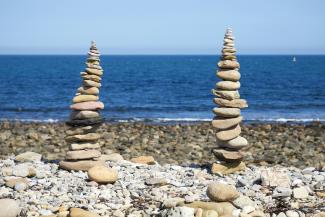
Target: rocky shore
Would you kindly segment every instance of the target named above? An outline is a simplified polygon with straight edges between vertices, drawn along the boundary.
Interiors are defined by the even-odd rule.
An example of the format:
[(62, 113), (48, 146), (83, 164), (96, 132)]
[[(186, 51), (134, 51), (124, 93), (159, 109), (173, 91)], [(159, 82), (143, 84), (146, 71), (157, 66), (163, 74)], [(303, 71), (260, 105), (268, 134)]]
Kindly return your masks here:
[[(104, 123), (98, 131), (102, 136), (100, 143), (104, 154), (107, 148), (119, 153), (126, 159), (143, 155), (151, 155), (162, 165), (167, 163), (172, 164), (184, 165), (197, 164), (201, 165), (214, 162), (215, 158), (211, 155), (211, 151), (216, 145), (214, 131), (209, 122), (203, 122), (199, 123), (186, 123), (159, 125), (143, 123)], [(249, 141), (249, 145), (245, 162), (249, 164), (260, 165), (273, 165), (294, 166), (299, 168), (303, 168), (311, 166), (317, 168), (323, 168), (325, 160), (325, 125), (318, 122), (306, 124), (290, 124), (282, 123), (266, 124), (242, 124), (242, 135)], [(64, 159), (68, 146), (64, 139), (66, 135), (67, 126), (63, 123), (31, 123), (2, 121), (0, 124), (0, 142), (1, 146), (0, 153), (1, 158), (6, 158), (7, 155), (12, 153), (16, 154), (31, 151), (42, 153), (44, 158), (48, 160), (53, 160)]]
[[(205, 167), (185, 167), (167, 164), (161, 165), (149, 158), (133, 159), (132, 163), (121, 158), (105, 162), (111, 172), (102, 173), (96, 168), (92, 168), (88, 172), (78, 171), (71, 172), (60, 169), (58, 164), (41, 161), (42, 155), (35, 153), (27, 153), (17, 156), (11, 156), (4, 160), (0, 160), (0, 217), (41, 217), (91, 217), (110, 216), (121, 217), (125, 216), (134, 217), (150, 216), (173, 217), (267, 217), (324, 217), (325, 205), (325, 172), (311, 167), (302, 170), (294, 167), (277, 167), (249, 166), (243, 171), (225, 176), (219, 174), (213, 175)], [(108, 178), (109, 182), (105, 183), (99, 182), (95, 178), (103, 180)]]

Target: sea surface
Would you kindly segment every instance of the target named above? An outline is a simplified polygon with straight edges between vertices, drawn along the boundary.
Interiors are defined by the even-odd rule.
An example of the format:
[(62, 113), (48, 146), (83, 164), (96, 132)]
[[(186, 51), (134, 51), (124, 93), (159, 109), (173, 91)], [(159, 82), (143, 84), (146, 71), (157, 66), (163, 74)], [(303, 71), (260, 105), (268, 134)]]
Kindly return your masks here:
[[(105, 103), (104, 116), (108, 121), (151, 121), (155, 122), (174, 121), (186, 121), (209, 120), (214, 116), (211, 111), (214, 106), (211, 90), (219, 79), (215, 75), (216, 67), (219, 57), (215, 55), (131, 55), (101, 56), (101, 64), (105, 71), (100, 92), (100, 100)], [(247, 99), (249, 106), (241, 112), (247, 121), (300, 121), (325, 120), (325, 56), (296, 56), (296, 62), (293, 62), (293, 57), (272, 55), (267, 56), (239, 55), (238, 59), (241, 65), (241, 98)], [(69, 116), (69, 106), (74, 95), (81, 82), (80, 73), (85, 67), (84, 63), (87, 56), (77, 55), (32, 55), (28, 56), (8, 55), (1, 55), (0, 60), (0, 119), (35, 121), (65, 121)]]

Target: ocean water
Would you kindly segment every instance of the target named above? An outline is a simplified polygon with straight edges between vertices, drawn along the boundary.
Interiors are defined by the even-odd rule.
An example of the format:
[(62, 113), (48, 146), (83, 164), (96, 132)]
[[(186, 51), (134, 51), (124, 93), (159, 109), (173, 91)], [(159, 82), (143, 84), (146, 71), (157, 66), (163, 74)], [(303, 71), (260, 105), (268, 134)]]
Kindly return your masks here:
[[(218, 79), (215, 74), (219, 57), (215, 55), (192, 55), (182, 56), (178, 55), (158, 56), (112, 56), (101, 56), (101, 64), (105, 71), (100, 92), (100, 99), (106, 104), (103, 114), (106, 119), (112, 121), (182, 121), (208, 120), (212, 118), (213, 98), (211, 91)], [(297, 62), (292, 62), (292, 56), (259, 56), (243, 55), (238, 57), (241, 67), (241, 97), (248, 101), (249, 107), (241, 111), (247, 121), (284, 121), (288, 120), (297, 121), (325, 120), (325, 56), (296, 56)], [(0, 59), (0, 119), (20, 120), (61, 121), (67, 120), (70, 111), (69, 106), (74, 95), (81, 82), (79, 74), (85, 67), (84, 63), (87, 56), (69, 55), (52, 56), (48, 55), (26, 56), (8, 56), (2, 55)]]

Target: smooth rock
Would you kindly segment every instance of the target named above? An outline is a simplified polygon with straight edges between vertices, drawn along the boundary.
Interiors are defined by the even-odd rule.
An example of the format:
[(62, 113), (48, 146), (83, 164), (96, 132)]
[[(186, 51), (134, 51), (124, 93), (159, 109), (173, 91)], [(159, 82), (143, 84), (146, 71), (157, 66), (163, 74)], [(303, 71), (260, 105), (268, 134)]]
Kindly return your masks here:
[(77, 103), (91, 101), (96, 101), (100, 98), (98, 96), (92, 95), (78, 95), (73, 98), (73, 103)]
[(98, 158), (97, 158), (94, 160), (107, 161), (118, 162), (124, 160), (124, 159), (120, 154), (116, 153), (111, 153), (113, 154), (103, 154)]
[(17, 182), (14, 187), (15, 190), (19, 192), (25, 191), (28, 187), (28, 185), (26, 183), (22, 182)]
[(248, 141), (243, 137), (239, 136), (235, 138), (227, 141), (221, 141), (217, 140), (217, 144), (221, 147), (227, 148), (235, 150), (239, 150), (240, 149), (248, 146)]
[(183, 203), (185, 200), (184, 198), (176, 197), (174, 198), (169, 198), (164, 200), (162, 206), (166, 208), (170, 208), (175, 207)]
[(68, 136), (64, 139), (68, 142), (91, 142), (96, 141), (100, 138), (100, 134), (96, 133), (86, 133), (88, 134), (80, 135), (76, 135)]
[(59, 165), (60, 167), (61, 168), (67, 170), (85, 171), (87, 171), (91, 168), (97, 165), (105, 165), (105, 162), (101, 161), (97, 161), (85, 160), (83, 161), (75, 161), (77, 162), (69, 161), (60, 161)]
[(91, 80), (96, 82), (100, 82), (101, 81), (101, 77), (97, 76), (98, 75), (93, 75), (86, 73), (84, 74), (82, 74), (82, 78), (85, 80)]
[(134, 163), (143, 164), (151, 165), (155, 164), (155, 161), (153, 157), (151, 156), (139, 156), (141, 157), (132, 158), (130, 161)]
[(145, 184), (147, 185), (151, 185), (162, 186), (167, 184), (167, 180), (164, 178), (150, 178), (146, 180), (145, 179)]
[(77, 89), (78, 93), (88, 95), (98, 95), (99, 93), (99, 89), (96, 87), (81, 87)]
[(78, 208), (71, 208), (70, 210), (69, 217), (101, 217), (98, 214), (91, 212)]
[(86, 63), (87, 68), (97, 69), (98, 70), (102, 70), (102, 67), (99, 65), (88, 63)]
[(211, 167), (211, 173), (214, 174), (220, 173), (221, 174), (225, 175), (233, 173), (240, 171), (244, 171), (246, 168), (246, 166), (244, 162), (227, 162), (223, 163), (213, 163)]
[(7, 182), (5, 184), (7, 187), (14, 188), (17, 183), (23, 183), (27, 185), (28, 185), (28, 180), (25, 178), (11, 178), (5, 181)]
[(85, 126), (71, 127), (66, 131), (65, 131), (68, 136), (80, 134), (83, 135), (81, 134), (93, 133), (97, 131), (95, 130), (97, 130), (99, 126), (97, 125), (93, 125), (91, 126)]
[(213, 111), (216, 115), (221, 117), (232, 118), (240, 116), (240, 109), (236, 108), (224, 108), (216, 107), (218, 108), (214, 108)]
[(232, 204), (238, 208), (242, 209), (246, 206), (249, 206), (256, 207), (256, 206), (255, 202), (251, 200), (248, 196), (242, 195), (241, 195), (233, 201), (232, 200)]
[(265, 213), (264, 215), (263, 211), (259, 210), (256, 210), (250, 213), (250, 215), (252, 217), (265, 217)]
[(98, 143), (73, 143), (71, 144), (70, 145), (70, 150), (77, 150), (92, 149), (98, 149), (100, 148), (100, 144)]
[(102, 76), (103, 75), (103, 71), (101, 70), (96, 69), (92, 68), (86, 68), (86, 70), (85, 71), (90, 74), (93, 74), (98, 76)]
[(270, 168), (262, 169), (261, 172), (261, 179), (262, 183), (260, 183), (264, 186), (278, 187), (285, 187), (290, 188), (291, 184), (291, 181), (285, 170), (278, 168), (274, 167), (276, 168)]
[(228, 81), (221, 81), (217, 83), (216, 86), (218, 89), (225, 90), (238, 90), (240, 87), (240, 82), (236, 81), (238, 82)]
[(287, 217), (299, 217), (299, 213), (296, 212), (292, 210), (287, 210), (289, 211), (285, 211), (287, 212), (285, 213)]
[(17, 217), (19, 215), (20, 211), (19, 205), (18, 204), (15, 200), (11, 199), (0, 199), (0, 217)]
[(102, 85), (98, 82), (90, 80), (84, 80), (83, 83), (84, 81), (84, 86), (93, 87), (95, 87), (100, 88), (101, 86)]
[(223, 107), (238, 108), (244, 108), (248, 107), (247, 102), (246, 100), (242, 99), (236, 99), (230, 100), (219, 98), (214, 98), (214, 103), (218, 104), (218, 105)]
[(241, 132), (241, 128), (240, 125), (235, 125), (237, 126), (234, 126), (228, 129), (223, 130), (219, 130), (216, 134), (217, 139), (222, 140), (220, 141), (225, 141), (233, 139), (239, 136)]
[(225, 118), (215, 117), (212, 121), (212, 126), (218, 129), (227, 129), (234, 126), (239, 124), (243, 119), (243, 117), (241, 116), (234, 118)]
[(222, 69), (235, 69), (240, 67), (240, 65), (237, 61), (223, 60), (224, 61), (219, 61), (218, 63), (218, 67)]
[(212, 202), (194, 201), (196, 202), (188, 203), (181, 203), (180, 206), (185, 206), (195, 208), (200, 208), (204, 210), (216, 210), (219, 216), (226, 215), (232, 215), (232, 211), (234, 210), (234, 206), (231, 203), (227, 202)]
[(83, 102), (74, 104), (70, 106), (71, 109), (76, 110), (97, 110), (104, 109), (104, 105), (103, 103), (99, 101), (95, 102), (94, 101), (90, 101), (88, 102)]
[(213, 89), (212, 92), (215, 96), (225, 99), (230, 100), (239, 99), (240, 97), (240, 95), (238, 91), (231, 91), (221, 90), (217, 90)]
[(88, 172), (89, 179), (98, 183), (103, 184), (113, 183), (117, 181), (118, 177), (118, 174), (116, 170), (105, 166), (99, 165), (101, 166), (95, 166), (89, 169)]
[(230, 185), (219, 182), (215, 182), (208, 185), (207, 191), (207, 195), (212, 201), (219, 202), (230, 202), (239, 197), (240, 195), (237, 191), (235, 187)]
[(85, 126), (94, 125), (98, 125), (104, 122), (104, 119), (101, 117), (97, 118), (92, 118), (80, 120), (71, 120), (66, 122), (67, 125), (74, 126)]
[(20, 154), (15, 157), (15, 160), (19, 162), (32, 162), (41, 161), (42, 155), (34, 152), (26, 152), (21, 154)]
[(95, 111), (85, 110), (81, 111), (73, 111), (71, 114), (70, 118), (73, 119), (87, 119), (96, 118), (100, 117), (100, 116), (99, 112)]
[(235, 151), (230, 151), (223, 149), (214, 149), (213, 152), (214, 154), (218, 159), (226, 161), (226, 162), (239, 161), (243, 159), (244, 155), (239, 152)]
[(195, 211), (193, 208), (185, 207), (174, 207), (174, 208), (163, 210), (161, 214), (161, 217), (194, 217)]
[(218, 217), (219, 216), (217, 211), (213, 210), (205, 210), (207, 211), (203, 211), (202, 216), (203, 217)]
[(255, 211), (255, 207), (251, 206), (247, 205), (249, 206), (244, 206), (242, 210), (242, 212), (246, 214), (250, 214), (251, 212)]
[(100, 151), (96, 150), (80, 150), (76, 151), (68, 151), (66, 154), (66, 159), (71, 160), (77, 160), (86, 159), (97, 158), (101, 156), (101, 155)]
[(293, 194), (294, 198), (299, 199), (309, 198), (308, 197), (309, 194), (307, 189), (305, 188), (307, 187), (302, 186), (303, 187), (294, 188), (293, 190)]
[(28, 177), (30, 174), (30, 170), (28, 165), (26, 164), (19, 164), (15, 166), (14, 165), (13, 171), (13, 175), (19, 177)]

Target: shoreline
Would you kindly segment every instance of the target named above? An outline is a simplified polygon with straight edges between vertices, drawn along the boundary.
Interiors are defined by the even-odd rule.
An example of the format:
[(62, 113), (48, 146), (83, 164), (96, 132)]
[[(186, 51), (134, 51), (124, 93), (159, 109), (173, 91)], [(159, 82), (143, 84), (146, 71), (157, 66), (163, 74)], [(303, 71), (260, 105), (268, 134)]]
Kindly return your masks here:
[[(120, 154), (126, 159), (143, 155), (148, 155), (152, 156), (161, 164), (166, 164), (189, 165), (193, 164), (202, 165), (209, 165), (216, 160), (211, 150), (217, 147), (214, 134), (214, 130), (211, 126), (210, 122), (206, 122), (162, 124), (157, 124), (141, 122), (136, 122), (116, 123), (106, 122), (100, 127), (99, 132), (102, 136), (100, 143), (103, 152), (111, 150)], [(325, 156), (323, 152), (325, 148), (325, 124), (320, 122), (302, 123), (246, 123), (242, 125), (242, 133), (248, 139), (250, 146), (245, 152), (247, 153), (245, 161), (247, 164), (260, 165), (272, 165), (293, 166), (300, 168), (311, 166), (318, 168), (324, 168)], [(28, 151), (32, 151), (43, 154), (45, 160), (59, 160), (63, 159), (68, 148), (64, 140), (66, 127), (64, 122), (53, 123), (35, 122), (0, 121), (0, 142), (2, 145), (0, 152), (0, 158), (4, 158), (11, 154), (18, 154)]]

